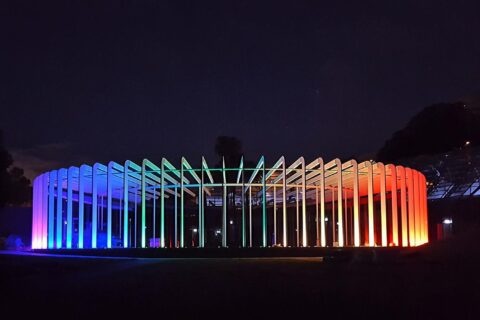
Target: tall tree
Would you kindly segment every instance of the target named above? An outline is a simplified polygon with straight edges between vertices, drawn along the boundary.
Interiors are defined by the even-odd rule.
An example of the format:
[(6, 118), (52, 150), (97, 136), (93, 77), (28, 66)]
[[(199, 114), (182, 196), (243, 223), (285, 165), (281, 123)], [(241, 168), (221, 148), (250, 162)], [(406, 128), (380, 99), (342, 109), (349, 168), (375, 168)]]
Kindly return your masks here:
[(11, 155), (9, 153), (4, 146), (3, 139), (3, 133), (0, 129), (0, 207), (7, 205), (20, 205), (29, 202), (31, 198), (31, 192), (30, 181), (24, 177), (23, 169), (16, 167), (10, 168), (13, 162)]

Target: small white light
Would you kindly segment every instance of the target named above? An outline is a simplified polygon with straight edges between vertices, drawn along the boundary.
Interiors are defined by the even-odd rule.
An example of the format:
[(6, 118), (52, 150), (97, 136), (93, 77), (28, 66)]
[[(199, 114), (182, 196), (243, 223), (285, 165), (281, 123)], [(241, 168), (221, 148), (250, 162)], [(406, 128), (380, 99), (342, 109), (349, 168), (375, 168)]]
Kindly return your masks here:
[(465, 144), (466, 146), (470, 145), (470, 141), (466, 141)]
[(233, 220), (230, 220), (230, 224), (232, 225), (233, 224)]
[(195, 228), (194, 227), (193, 232), (197, 233), (195, 232), (198, 232), (198, 230), (199, 229)]
[(325, 221), (328, 222), (328, 217), (327, 218), (326, 216)]
[(443, 222), (443, 224), (452, 224), (453, 222), (453, 220), (451, 219), (444, 219)]

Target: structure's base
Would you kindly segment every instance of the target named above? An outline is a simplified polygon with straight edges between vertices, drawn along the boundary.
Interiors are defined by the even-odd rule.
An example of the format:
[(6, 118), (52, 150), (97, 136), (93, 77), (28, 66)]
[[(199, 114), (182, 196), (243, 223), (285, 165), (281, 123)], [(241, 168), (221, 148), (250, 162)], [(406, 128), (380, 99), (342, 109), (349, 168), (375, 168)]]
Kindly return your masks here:
[(110, 249), (36, 249), (32, 252), (39, 253), (66, 255), (91, 256), (114, 257), (149, 258), (261, 258), (316, 257), (322, 257), (326, 259), (333, 258), (337, 260), (364, 259), (368, 260), (375, 259), (382, 257), (389, 257), (396, 256), (406, 251), (411, 250), (410, 248), (383, 248), (379, 247), (375, 248), (365, 247), (355, 248), (351, 247), (343, 248), (325, 248), (310, 247), (306, 248), (167, 248), (163, 249), (155, 248), (130, 248), (124, 249), (120, 248)]

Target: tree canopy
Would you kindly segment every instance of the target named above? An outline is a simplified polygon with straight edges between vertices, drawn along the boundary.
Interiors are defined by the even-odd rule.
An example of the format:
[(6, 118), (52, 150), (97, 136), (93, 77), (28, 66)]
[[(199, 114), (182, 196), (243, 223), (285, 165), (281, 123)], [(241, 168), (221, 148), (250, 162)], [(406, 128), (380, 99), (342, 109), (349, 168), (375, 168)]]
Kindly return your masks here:
[(425, 108), (416, 115), (407, 123), (406, 127), (394, 133), (392, 137), (386, 141), (384, 145), (377, 154), (377, 160), (387, 162), (420, 155), (435, 154), (449, 151), (455, 148), (465, 146), (465, 144), (476, 145), (480, 144), (480, 115), (461, 101), (456, 103), (446, 103), (436, 104)]
[(12, 167), (13, 160), (11, 156), (4, 146), (3, 141), (3, 133), (0, 129), (0, 207), (7, 205), (21, 205), (27, 203), (31, 200), (31, 191), (30, 182), (24, 175), (23, 169), (16, 167)]

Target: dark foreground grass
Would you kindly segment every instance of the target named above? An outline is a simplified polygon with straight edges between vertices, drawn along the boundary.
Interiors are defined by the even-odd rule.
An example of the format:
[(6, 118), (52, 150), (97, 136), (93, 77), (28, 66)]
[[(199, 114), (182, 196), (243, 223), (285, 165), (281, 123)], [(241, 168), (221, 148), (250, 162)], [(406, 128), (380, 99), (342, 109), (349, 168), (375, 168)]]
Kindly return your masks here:
[(132, 258), (121, 259), (111, 258), (63, 257), (0, 254), (1, 315), (17, 315), (34, 312), (36, 317), (63, 318), (96, 318), (107, 315), (109, 319), (130, 316), (140, 319), (147, 317), (176, 319), (183, 318), (288, 318), (342, 318), (350, 316), (360, 319), (370, 316), (377, 318), (465, 318), (478, 319), (480, 314), (480, 267), (478, 230), (461, 238), (380, 258), (373, 252), (368, 259), (354, 255), (347, 258), (323, 260), (315, 257), (277, 258), (207, 258), (191, 259), (157, 258), (152, 259)]

